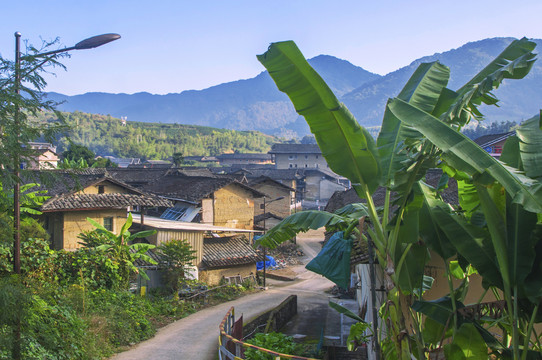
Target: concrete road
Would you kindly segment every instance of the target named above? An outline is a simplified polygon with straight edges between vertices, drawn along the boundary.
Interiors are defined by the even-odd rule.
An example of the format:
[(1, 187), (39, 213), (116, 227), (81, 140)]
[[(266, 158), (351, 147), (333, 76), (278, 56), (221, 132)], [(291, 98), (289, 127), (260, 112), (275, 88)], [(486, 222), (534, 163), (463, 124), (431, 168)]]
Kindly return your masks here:
[[(228, 310), (234, 305), (237, 318), (243, 313), (245, 321), (253, 318), (279, 304), (289, 295), (294, 294), (298, 295), (299, 326), (293, 325), (293, 330), (302, 332), (307, 330), (307, 324), (319, 332), (325, 322), (327, 309), (328, 296), (325, 292), (334, 284), (321, 276), (305, 270), (303, 264), (292, 269), (298, 273), (298, 280), (286, 283), (268, 279), (268, 290), (240, 298), (236, 300), (205, 309), (159, 329), (155, 337), (139, 344), (127, 351), (118, 354), (111, 358), (117, 360), (138, 360), (157, 359), (166, 360), (170, 359), (213, 360), (217, 359), (219, 325)], [(303, 259), (305, 263), (318, 253), (323, 236), (323, 231), (312, 231), (298, 236), (298, 242), (306, 255)], [(311, 321), (306, 321), (302, 318), (304, 313), (313, 317)]]

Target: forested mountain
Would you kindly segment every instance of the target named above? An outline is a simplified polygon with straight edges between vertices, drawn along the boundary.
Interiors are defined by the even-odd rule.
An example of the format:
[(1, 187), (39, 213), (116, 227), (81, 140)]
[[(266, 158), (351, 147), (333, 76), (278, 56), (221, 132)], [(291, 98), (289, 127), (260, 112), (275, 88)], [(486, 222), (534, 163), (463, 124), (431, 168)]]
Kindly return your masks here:
[[(80, 112), (62, 113), (71, 129), (67, 135), (71, 141), (77, 144), (86, 146), (100, 156), (111, 155), (117, 157), (140, 157), (146, 159), (165, 159), (172, 156), (176, 152), (181, 152), (184, 156), (197, 155), (215, 155), (237, 151), (243, 153), (249, 152), (264, 153), (270, 150), (272, 143), (281, 142), (277, 138), (254, 131), (238, 131), (191, 125), (148, 123), (128, 121), (124, 127), (120, 119), (109, 116), (90, 114)], [(57, 143), (57, 152), (61, 153), (68, 148), (69, 144), (67, 137), (59, 137)], [(56, 120), (56, 116), (52, 113), (42, 113), (42, 118), (51, 121)]]
[[(110, 114), (117, 117), (127, 116), (129, 120), (138, 121), (201, 125), (240, 130), (256, 130), (275, 135), (304, 137), (309, 131), (305, 121), (296, 114), (291, 103), (283, 93), (279, 92), (267, 73), (263, 72), (254, 78), (227, 83), (199, 91), (185, 91), (177, 94), (153, 95), (148, 93), (124, 94), (90, 93), (73, 96), (50, 93), (49, 97), (54, 100), (67, 101), (58, 108), (67, 111), (79, 110), (91, 113)], [(308, 61), (322, 76), (341, 100), (346, 104), (361, 124), (368, 127), (380, 125), (387, 99), (396, 95), (420, 63), (438, 60), (451, 68), (450, 89), (456, 89), (468, 80), (486, 65), (511, 42), (512, 38), (494, 38), (469, 43), (459, 48), (418, 59), (409, 65), (383, 76), (370, 73), (346, 61), (322, 54)], [(542, 63), (537, 63), (526, 79), (507, 81), (494, 93), (501, 100), (500, 107), (481, 108), (490, 121), (519, 121), (530, 117), (537, 112), (542, 102)], [(542, 46), (542, 40), (535, 40), (538, 46)]]
[[(56, 101), (66, 101), (58, 107), (64, 111), (81, 111), (89, 113), (109, 114), (116, 117), (127, 116), (129, 121), (137, 121), (188, 124), (192, 124), (240, 130), (255, 130), (276, 135), (292, 135), (307, 134), (309, 131), (305, 121), (298, 116), (286, 95), (278, 91), (275, 85), (267, 73), (263, 72), (254, 78), (227, 83), (199, 91), (185, 91), (176, 94), (154, 95), (148, 93), (124, 94), (88, 93), (83, 95), (67, 96), (55, 93), (49, 93), (49, 98)], [(364, 83), (377, 79), (379, 75), (370, 73), (345, 61), (329, 56), (322, 55), (310, 60), (311, 64), (323, 77), (337, 94), (348, 93)]]

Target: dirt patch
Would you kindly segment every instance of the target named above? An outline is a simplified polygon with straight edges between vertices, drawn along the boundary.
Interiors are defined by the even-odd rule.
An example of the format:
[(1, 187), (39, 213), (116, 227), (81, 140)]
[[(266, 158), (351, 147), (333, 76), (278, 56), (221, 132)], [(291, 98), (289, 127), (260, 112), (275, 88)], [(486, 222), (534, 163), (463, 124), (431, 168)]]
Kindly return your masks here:
[(286, 268), (274, 269), (270, 269), (266, 270), (266, 276), (280, 280), (291, 281), (295, 280), (297, 276), (296, 272), (289, 268), (285, 267)]
[(279, 269), (285, 268), (292, 265), (301, 265), (302, 263), (301, 259), (304, 255), (303, 251), (298, 245), (288, 241), (279, 245), (278, 247), (269, 251), (269, 254), (274, 257), (275, 260)]

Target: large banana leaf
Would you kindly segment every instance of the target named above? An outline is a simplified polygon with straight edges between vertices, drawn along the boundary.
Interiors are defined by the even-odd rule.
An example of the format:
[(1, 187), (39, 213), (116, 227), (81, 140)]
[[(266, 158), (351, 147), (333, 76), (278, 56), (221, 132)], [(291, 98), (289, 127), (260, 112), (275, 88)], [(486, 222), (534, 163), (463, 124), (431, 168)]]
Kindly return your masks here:
[(511, 267), (511, 274), (512, 284), (517, 284), (520, 290), (524, 289), (525, 279), (532, 270), (536, 254), (535, 249), (536, 242), (541, 240), (533, 236), (537, 222), (537, 215), (533, 213), (525, 211), (520, 205), (508, 203), (506, 217), (507, 253)]
[(444, 259), (448, 259), (456, 255), (457, 251), (446, 235), (439, 226), (436, 218), (437, 214), (433, 211), (439, 208), (444, 209), (445, 212), (451, 212), (450, 205), (439, 199), (438, 199), (436, 194), (430, 187), (425, 184), (419, 184), (423, 194), (424, 204), (420, 213), (420, 234), (426, 245)]
[[(349, 111), (336, 97), (324, 81), (308, 63), (293, 41), (286, 41), (271, 44), (267, 52), (256, 57), (265, 66), (279, 89), (288, 95), (300, 115), (304, 116), (312, 132), (315, 136), (318, 144), (331, 169), (336, 173), (346, 177), (356, 184), (360, 184), (372, 193), (378, 186), (381, 180), (381, 169), (378, 153), (374, 141), (366, 129), (360, 126)], [(362, 192), (359, 196), (366, 196)]]
[[(502, 288), (502, 280), (499, 268), (496, 264), (496, 256), (488, 232), (483, 229), (474, 226), (466, 222), (464, 218), (459, 215), (451, 213), (448, 208), (441, 206), (437, 206), (430, 209), (431, 213), (431, 219), (438, 227), (439, 231), (442, 231), (446, 238), (468, 262), (472, 264), (483, 277), (485, 286), (493, 285)], [(449, 256), (452, 250), (447, 245), (446, 250), (442, 249), (444, 257)], [(444, 241), (441, 246), (446, 243)]]
[[(440, 97), (441, 93), (447, 84), (450, 73), (449, 68), (437, 62), (431, 63), (424, 63), (419, 66), (397, 97), (429, 113), (432, 113)], [(404, 160), (406, 155), (398, 153), (405, 138), (415, 138), (421, 136), (418, 132), (407, 126), (396, 118), (390, 110), (386, 107), (380, 133), (377, 142), (383, 170), (383, 177), (387, 184), (392, 183), (394, 175), (404, 166), (400, 163)]]
[(540, 128), (540, 113), (538, 115), (526, 121), (517, 129), (516, 134), (520, 141), (519, 145), (522, 164), (527, 176), (538, 179), (542, 179), (542, 131)]
[(316, 230), (325, 226), (347, 228), (352, 222), (356, 222), (359, 220), (337, 215), (329, 212), (309, 210), (296, 213), (289, 216), (284, 219), (278, 224), (271, 229), (264, 235), (258, 239), (257, 243), (272, 249), (282, 243), (291, 239), (300, 232), (305, 232), (309, 230)]
[(478, 119), (482, 119), (482, 115), (476, 107), (482, 103), (490, 105), (496, 104), (499, 100), (490, 92), (498, 87), (504, 79), (520, 79), (526, 76), (532, 68), (536, 55), (531, 52), (537, 44), (524, 38), (523, 39), (514, 41), (498, 56), (488, 65), (455, 93), (451, 92), (447, 94), (449, 100), (454, 99), (453, 103), (445, 114), (441, 118), (445, 121), (461, 126), (469, 122), (471, 115)]
[[(443, 152), (442, 156), (450, 165), (458, 170), (463, 171), (474, 177), (481, 178), (481, 175), (488, 175), (493, 179), (502, 184), (515, 203), (521, 204), (526, 210), (534, 212), (542, 212), (542, 184), (522, 175), (495, 159), (471, 140), (431, 115), (399, 99), (393, 99), (388, 106), (395, 116), (408, 125), (417, 129)], [(493, 181), (485, 181), (489, 183)]]
[[(475, 85), (479, 83), (492, 74), (496, 74), (503, 69), (510, 68), (508, 76), (517, 76), (511, 78), (518, 79), (523, 77), (528, 74), (535, 60), (536, 55), (532, 53), (537, 44), (524, 37), (519, 40), (515, 40), (488, 65), (461, 88), (456, 92), (463, 92)], [(511, 66), (515, 60), (521, 58), (526, 55), (529, 59), (528, 66), (516, 67)], [(507, 79), (506, 74), (501, 75)]]
[(353, 219), (359, 219), (366, 216), (369, 216), (369, 211), (368, 213), (367, 205), (363, 203), (353, 203), (345, 206), (339, 209), (334, 212), (335, 214), (340, 216), (349, 217)]

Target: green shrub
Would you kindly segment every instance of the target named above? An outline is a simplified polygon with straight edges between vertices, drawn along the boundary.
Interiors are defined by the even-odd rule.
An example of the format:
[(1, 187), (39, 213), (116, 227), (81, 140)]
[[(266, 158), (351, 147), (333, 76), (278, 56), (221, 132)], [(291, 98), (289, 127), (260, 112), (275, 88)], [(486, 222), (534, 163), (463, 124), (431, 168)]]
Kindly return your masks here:
[(20, 350), (23, 359), (71, 359), (92, 358), (85, 355), (89, 342), (86, 337), (87, 326), (84, 320), (77, 316), (74, 310), (55, 301), (51, 298), (45, 299), (36, 294), (32, 293), (30, 289), (24, 286), (17, 277), (6, 277), (0, 279), (0, 332), (0, 359), (11, 359), (13, 346), (15, 338), (15, 329), (20, 328), (21, 334)]
[[(305, 351), (303, 346), (294, 342), (293, 338), (280, 333), (272, 332), (270, 333), (258, 333), (252, 338), (246, 341), (247, 343), (273, 351), (278, 353), (302, 356)], [(271, 355), (252, 348), (247, 348), (245, 351), (245, 358), (248, 360), (273, 360), (276, 358)]]
[(157, 309), (154, 308), (152, 302), (142, 297), (136, 296), (126, 291), (117, 291), (102, 289), (90, 293), (89, 310), (93, 314), (98, 314), (105, 317), (107, 322), (107, 328), (111, 336), (109, 340), (114, 346), (121, 346), (139, 342), (152, 336), (155, 332), (155, 328), (149, 319), (157, 315)]
[(119, 269), (119, 264), (106, 252), (93, 248), (82, 248), (72, 252), (64, 251), (58, 251), (56, 259), (51, 259), (51, 269), (55, 270), (54, 272), (56, 280), (61, 286), (66, 286), (74, 284), (78, 284), (93, 290), (101, 288), (110, 289), (120, 288), (124, 286), (125, 281)]

